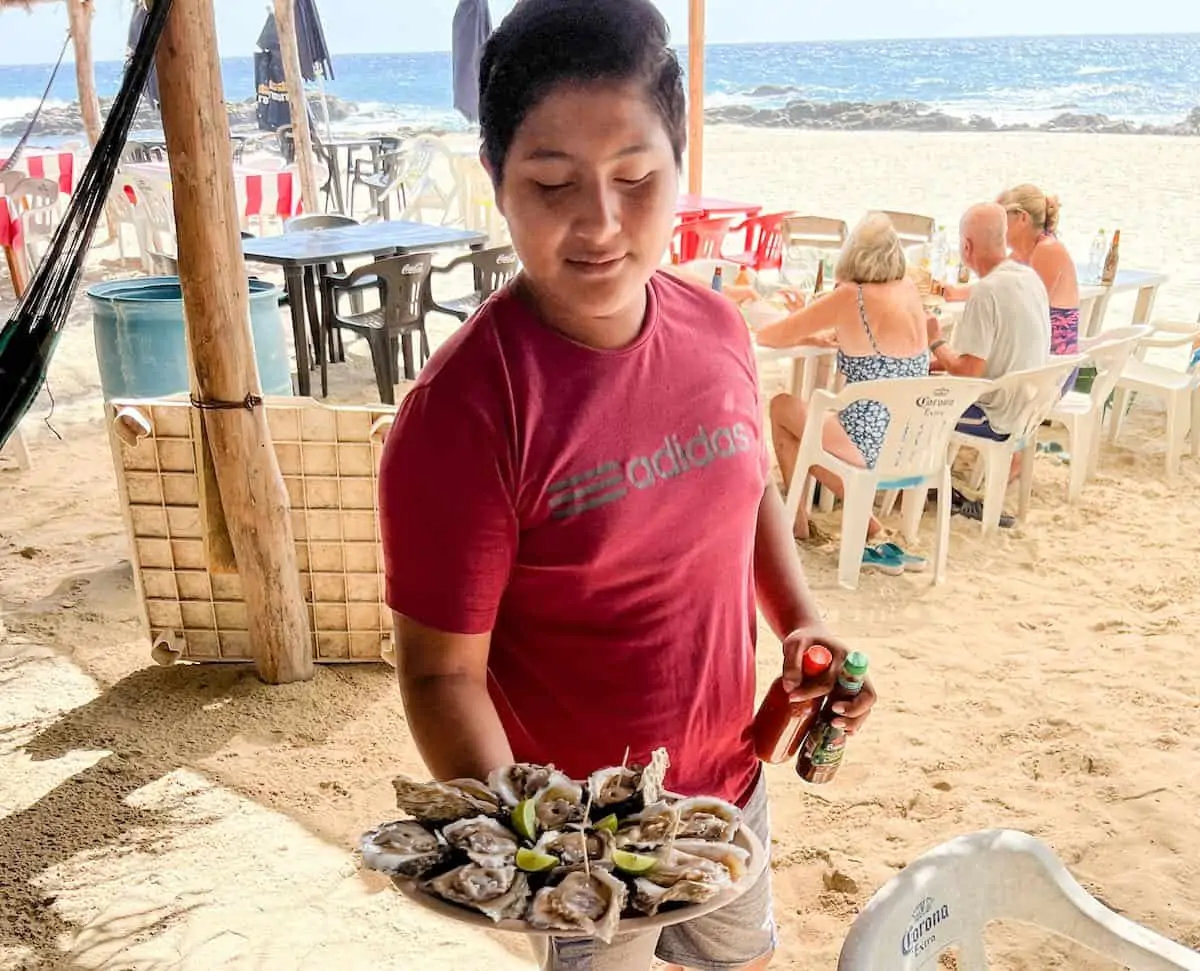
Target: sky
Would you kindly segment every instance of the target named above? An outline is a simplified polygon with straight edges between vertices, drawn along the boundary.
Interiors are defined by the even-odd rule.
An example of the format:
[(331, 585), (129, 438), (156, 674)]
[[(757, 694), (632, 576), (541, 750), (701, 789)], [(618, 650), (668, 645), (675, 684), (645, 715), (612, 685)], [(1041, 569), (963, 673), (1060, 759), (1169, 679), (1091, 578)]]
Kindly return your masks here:
[[(849, 4), (822, 0), (707, 0), (707, 38), (710, 43), (1067, 34), (1150, 33), (1200, 33), (1200, 4), (1172, 0), (1010, 0), (995, 4), (969, 0), (853, 0)], [(317, 0), (331, 50), (337, 53), (431, 51), (448, 50), (451, 19), (457, 0)], [(28, 14), (19, 9), (0, 12), (0, 65), (53, 63), (66, 32), (66, 11), (63, 3), (43, 3)], [(215, 0), (221, 53), (226, 56), (251, 55), (269, 3), (244, 0)], [(132, 0), (95, 0), (97, 11), (94, 30), (95, 55), (98, 60), (122, 60)], [(687, 34), (687, 0), (658, 0), (671, 25), (676, 44), (685, 45)], [(492, 17), (498, 21), (516, 0), (491, 0)]]

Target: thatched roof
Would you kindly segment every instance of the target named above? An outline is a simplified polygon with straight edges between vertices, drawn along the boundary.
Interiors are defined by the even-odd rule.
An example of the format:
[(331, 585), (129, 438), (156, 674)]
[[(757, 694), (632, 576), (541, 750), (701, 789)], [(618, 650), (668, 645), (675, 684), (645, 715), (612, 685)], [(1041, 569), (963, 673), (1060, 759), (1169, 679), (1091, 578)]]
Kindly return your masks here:
[(37, 4), (42, 4), (50, 2), (58, 2), (58, 0), (0, 0), (0, 10), (15, 8), (30, 9)]

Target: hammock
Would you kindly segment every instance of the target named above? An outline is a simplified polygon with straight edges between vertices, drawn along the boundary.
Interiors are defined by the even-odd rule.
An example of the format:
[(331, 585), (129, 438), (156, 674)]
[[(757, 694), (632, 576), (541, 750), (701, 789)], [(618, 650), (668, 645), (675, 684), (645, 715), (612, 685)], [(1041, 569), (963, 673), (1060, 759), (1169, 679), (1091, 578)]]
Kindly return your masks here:
[(44, 382), (49, 364), (67, 319), (97, 224), (102, 215), (171, 5), (170, 0), (155, 0), (99, 139), (84, 170), (63, 219), (25, 293), (0, 334), (0, 449), (4, 446), (35, 399)]
[(0, 163), (0, 174), (9, 170), (15, 165), (23, 151), (28, 140), (31, 135), (49, 96), (53, 85), (65, 56), (71, 37), (69, 31), (62, 47), (57, 61), (53, 68), (42, 96), (30, 118), (27, 126), (7, 159)]

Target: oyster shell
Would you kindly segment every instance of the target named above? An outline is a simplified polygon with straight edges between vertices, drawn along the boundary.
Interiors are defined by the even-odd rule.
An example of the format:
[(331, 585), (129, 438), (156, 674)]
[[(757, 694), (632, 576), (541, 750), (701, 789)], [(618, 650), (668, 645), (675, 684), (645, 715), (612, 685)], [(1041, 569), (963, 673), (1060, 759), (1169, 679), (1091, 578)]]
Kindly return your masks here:
[(402, 820), (385, 824), (363, 835), (359, 844), (363, 862), (366, 867), (386, 873), (410, 877), (417, 877), (427, 872), (447, 857), (449, 849), (436, 833), (432, 832), (413, 820)]
[(682, 800), (674, 805), (679, 815), (680, 823), (676, 836), (680, 839), (697, 839), (728, 843), (733, 840), (741, 823), (742, 813), (737, 807), (725, 801), (710, 797), (699, 797)]
[(482, 814), (496, 814), (499, 810), (499, 800), (484, 784), (472, 779), (461, 779), (443, 783), (439, 782), (418, 783), (404, 776), (399, 776), (393, 780), (397, 804), (400, 809), (420, 821), (437, 823), (473, 817)]
[(529, 763), (516, 763), (495, 769), (488, 777), (488, 787), (499, 798), (503, 805), (514, 807), (524, 800), (532, 797), (541, 789), (549, 784), (556, 771), (553, 765), (540, 765)]
[(669, 888), (681, 883), (698, 883), (712, 885), (723, 890), (733, 884), (733, 876), (724, 858), (713, 859), (680, 850), (677, 842), (674, 848), (661, 848), (653, 854), (659, 861), (643, 878), (661, 887)]
[(444, 825), (441, 832), (445, 840), (451, 847), (463, 851), (473, 862), (487, 866), (502, 866), (512, 864), (519, 847), (518, 838), (512, 831), (495, 819), (487, 816), (479, 816)]
[(589, 780), (589, 791), (592, 802), (592, 816), (597, 819), (614, 812), (622, 813), (635, 812), (661, 799), (669, 759), (664, 748), (653, 751), (649, 765), (636, 764), (602, 769), (592, 774)]
[(677, 810), (672, 806), (664, 802), (658, 802), (648, 806), (641, 812), (625, 820), (614, 835), (617, 848), (646, 850), (658, 848), (667, 842), (677, 830), (679, 819)]
[(749, 874), (748, 866), (751, 856), (749, 851), (735, 844), (696, 839), (680, 839), (675, 841), (673, 848), (677, 853), (709, 860), (719, 864), (727, 870), (732, 881), (739, 882)]
[(536, 844), (536, 849), (559, 858), (563, 867), (569, 868), (584, 865), (585, 846), (588, 860), (594, 863), (606, 863), (611, 861), (614, 844), (613, 834), (603, 830), (591, 830), (586, 832), (578, 828), (564, 831), (550, 831), (543, 834)]
[(610, 943), (616, 932), (627, 895), (626, 885), (602, 868), (596, 868), (589, 873), (579, 870), (569, 872), (558, 885), (542, 888), (534, 897), (526, 917), (528, 923), (533, 929), (568, 932), (577, 932), (594, 937), (605, 943)]
[(559, 830), (569, 823), (582, 821), (584, 816), (583, 791), (581, 787), (564, 774), (555, 771), (546, 785), (533, 796), (539, 828), (543, 830)]
[(690, 881), (680, 881), (670, 887), (662, 887), (643, 877), (639, 877), (633, 882), (632, 903), (633, 907), (640, 912), (649, 916), (655, 916), (661, 907), (670, 903), (701, 904), (706, 903), (722, 891), (722, 887), (716, 884)]
[(485, 866), (473, 862), (449, 871), (422, 884), (425, 890), (450, 902), (478, 910), (496, 922), (508, 919), (520, 918), (524, 913), (530, 897), (530, 888), (526, 876), (512, 865), (502, 866)]

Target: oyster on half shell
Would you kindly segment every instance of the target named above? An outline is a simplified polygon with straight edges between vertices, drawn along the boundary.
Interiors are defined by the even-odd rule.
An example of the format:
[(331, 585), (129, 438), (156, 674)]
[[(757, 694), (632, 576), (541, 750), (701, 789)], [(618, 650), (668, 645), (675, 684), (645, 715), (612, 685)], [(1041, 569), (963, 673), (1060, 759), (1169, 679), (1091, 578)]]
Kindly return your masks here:
[(654, 849), (663, 845), (677, 832), (679, 817), (676, 808), (665, 802), (658, 802), (647, 806), (639, 813), (626, 819), (620, 826), (615, 835), (615, 843), (618, 848), (644, 850)]
[(492, 770), (488, 777), (488, 787), (501, 800), (502, 804), (511, 808), (516, 806), (522, 801), (532, 797), (549, 783), (556, 772), (554, 765), (540, 765), (529, 763), (515, 763)]
[(538, 891), (529, 907), (526, 920), (533, 929), (566, 932), (581, 932), (608, 944), (616, 933), (627, 894), (626, 885), (603, 868), (595, 868), (589, 874), (580, 869), (570, 872), (556, 885), (546, 887)]
[(664, 780), (670, 763), (665, 749), (660, 748), (653, 751), (649, 765), (636, 764), (602, 769), (592, 774), (589, 780), (589, 791), (592, 802), (592, 817), (597, 819), (616, 811), (632, 812), (659, 801), (662, 797)]
[[(715, 859), (683, 851), (677, 842), (673, 848), (663, 847), (653, 853), (659, 862), (643, 876), (652, 883), (667, 888), (686, 882), (708, 884), (724, 889), (732, 885), (734, 879), (724, 857), (714, 853)], [(742, 869), (744, 873), (746, 861), (742, 859)]]
[(662, 887), (643, 877), (639, 877), (633, 882), (632, 901), (633, 908), (648, 916), (655, 916), (661, 907), (670, 903), (701, 904), (706, 903), (722, 892), (723, 888), (717, 884), (688, 881), (680, 881), (669, 887)]
[(439, 836), (413, 820), (401, 820), (385, 824), (363, 835), (359, 844), (364, 866), (386, 873), (409, 877), (417, 877), (427, 872), (448, 857), (449, 849)]
[(499, 799), (483, 783), (470, 779), (455, 780), (443, 783), (439, 782), (418, 783), (405, 776), (399, 776), (393, 780), (397, 804), (400, 809), (419, 821), (436, 823), (498, 813), (499, 809)]
[(447, 901), (478, 910), (496, 922), (523, 917), (530, 895), (530, 889), (526, 876), (512, 865), (502, 866), (485, 866), (473, 862), (449, 871), (421, 884), (425, 890)]
[(583, 865), (585, 857), (592, 863), (606, 863), (611, 861), (614, 847), (614, 838), (610, 832), (603, 830), (592, 830), (585, 832), (579, 829), (570, 829), (561, 831), (550, 831), (542, 834), (536, 845), (536, 849), (558, 858), (562, 866), (569, 868)]
[(519, 847), (518, 839), (513, 832), (497, 820), (488, 816), (478, 816), (445, 825), (441, 831), (444, 838), (451, 847), (465, 852), (472, 861), (483, 865), (500, 866), (512, 864)]
[(539, 828), (543, 830), (559, 830), (567, 824), (582, 821), (584, 816), (583, 791), (581, 787), (563, 773), (555, 772), (546, 784), (532, 797)]
[(731, 842), (741, 824), (742, 812), (735, 806), (722, 800), (710, 797), (696, 797), (682, 800), (674, 805), (679, 815), (680, 825), (676, 835), (680, 839), (691, 838), (721, 842)]

